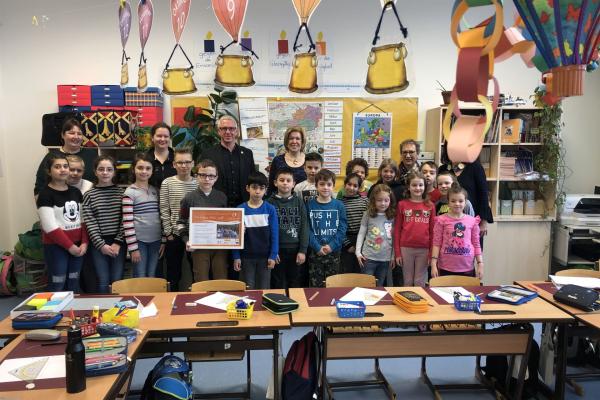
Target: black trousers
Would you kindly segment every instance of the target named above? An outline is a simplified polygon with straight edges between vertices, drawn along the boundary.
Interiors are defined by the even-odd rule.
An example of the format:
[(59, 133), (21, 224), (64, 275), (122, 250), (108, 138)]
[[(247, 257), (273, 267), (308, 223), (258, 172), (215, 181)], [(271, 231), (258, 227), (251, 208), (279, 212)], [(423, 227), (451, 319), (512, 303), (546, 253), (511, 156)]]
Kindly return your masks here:
[(179, 281), (181, 280), (182, 272), (182, 265), (184, 254), (186, 255), (189, 265), (192, 266), (191, 254), (185, 251), (185, 244), (180, 237), (174, 235), (174, 240), (167, 240), (165, 247), (165, 253), (164, 257), (166, 262), (166, 278), (170, 283), (171, 291), (179, 291)]
[(296, 262), (296, 258), (298, 253), (298, 249), (290, 249), (280, 248), (279, 253), (280, 261), (271, 272), (271, 287), (279, 289), (295, 288), (302, 287), (302, 283), (301, 279), (302, 275), (302, 270), (306, 268), (307, 264), (298, 265)]

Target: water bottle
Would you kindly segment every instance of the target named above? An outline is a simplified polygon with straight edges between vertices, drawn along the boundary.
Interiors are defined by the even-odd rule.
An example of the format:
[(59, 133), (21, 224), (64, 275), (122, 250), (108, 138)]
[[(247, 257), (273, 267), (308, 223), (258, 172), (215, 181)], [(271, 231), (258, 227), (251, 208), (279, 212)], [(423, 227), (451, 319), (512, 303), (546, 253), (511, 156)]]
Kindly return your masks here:
[(67, 393), (78, 393), (86, 389), (85, 362), (85, 349), (82, 342), (82, 336), (81, 329), (78, 327), (73, 325), (68, 331), (68, 342), (65, 350), (66, 372), (66, 387)]

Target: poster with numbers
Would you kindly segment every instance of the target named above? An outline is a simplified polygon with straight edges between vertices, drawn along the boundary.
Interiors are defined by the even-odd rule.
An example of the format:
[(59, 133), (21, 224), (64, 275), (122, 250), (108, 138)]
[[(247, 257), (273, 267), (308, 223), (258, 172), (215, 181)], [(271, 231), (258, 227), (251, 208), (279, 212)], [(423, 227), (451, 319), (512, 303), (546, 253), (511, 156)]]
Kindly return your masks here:
[(353, 113), (352, 159), (359, 157), (365, 159), (370, 166), (377, 166), (381, 164), (382, 160), (391, 156), (392, 113)]

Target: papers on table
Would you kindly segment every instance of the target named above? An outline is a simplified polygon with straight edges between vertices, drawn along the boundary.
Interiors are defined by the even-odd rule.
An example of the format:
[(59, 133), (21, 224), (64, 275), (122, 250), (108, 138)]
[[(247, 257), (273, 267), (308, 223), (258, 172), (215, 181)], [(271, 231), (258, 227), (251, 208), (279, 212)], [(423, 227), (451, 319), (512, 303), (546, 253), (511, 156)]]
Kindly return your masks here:
[(339, 299), (342, 301), (362, 301), (366, 306), (370, 306), (374, 305), (382, 299), (387, 293), (387, 291), (381, 290), (362, 288), (358, 287), (353, 289), (348, 293), (344, 296)]
[(596, 278), (586, 277), (575, 277), (563, 276), (549, 275), (550, 279), (555, 286), (560, 289), (562, 286), (570, 284), (580, 286), (591, 289), (600, 289), (600, 279)]
[(195, 303), (215, 308), (226, 311), (227, 305), (228, 304), (233, 301), (236, 301), (242, 298), (242, 297), (224, 293), (220, 292), (216, 292), (212, 294), (195, 301)]
[(433, 287), (429, 288), (445, 301), (450, 304), (454, 304), (454, 292), (457, 292), (466, 297), (470, 297), (472, 293), (462, 287)]
[(146, 306), (143, 306), (141, 302), (138, 302), (139, 318), (143, 318), (155, 316), (158, 314), (158, 310), (154, 302), (152, 302)]
[(66, 376), (65, 369), (65, 355), (56, 355), (58, 356), (38, 357), (33, 357), (9, 359), (4, 360), (0, 365), (0, 383), (22, 381), (30, 382), (36, 379), (63, 378)]

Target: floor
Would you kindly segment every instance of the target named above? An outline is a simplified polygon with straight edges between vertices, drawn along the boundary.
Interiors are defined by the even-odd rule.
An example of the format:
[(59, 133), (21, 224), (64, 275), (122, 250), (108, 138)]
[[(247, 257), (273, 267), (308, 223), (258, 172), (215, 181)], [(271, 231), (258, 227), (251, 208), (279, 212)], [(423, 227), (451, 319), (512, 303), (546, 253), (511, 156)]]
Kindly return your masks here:
[[(217, 391), (241, 390), (245, 381), (245, 362), (224, 362), (222, 363), (198, 363), (194, 365), (194, 393)], [(394, 388), (399, 399), (433, 399), (431, 394), (420, 378), (420, 358), (407, 358), (405, 359), (387, 359), (381, 360), (382, 371)], [(475, 382), (473, 375), (475, 363), (474, 357), (455, 357), (451, 358), (428, 358), (428, 373), (435, 383)], [(272, 364), (272, 355), (265, 351), (254, 351), (252, 355), (252, 399), (264, 399)], [(328, 375), (332, 381), (336, 378), (345, 380), (368, 378), (373, 364), (371, 360), (352, 360), (352, 362), (336, 361), (328, 363)], [(567, 387), (566, 399), (597, 399), (600, 392), (600, 379), (596, 380), (579, 381), (585, 392), (584, 396), (577, 396), (571, 387)], [(379, 389), (336, 392), (336, 399), (351, 400), (366, 399), (386, 399), (385, 393)], [(135, 370), (133, 388), (140, 388), (148, 372), (158, 359), (138, 360)], [(444, 392), (444, 399), (493, 399), (496, 397), (485, 391)], [(282, 345), (285, 353), (295, 339), (299, 338), (309, 330), (305, 328), (295, 328), (282, 333)], [(16, 297), (2, 297), (0, 301), (0, 318), (5, 318), (11, 309), (23, 299)], [(539, 332), (540, 326), (536, 326), (536, 338), (539, 343)]]

